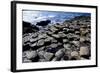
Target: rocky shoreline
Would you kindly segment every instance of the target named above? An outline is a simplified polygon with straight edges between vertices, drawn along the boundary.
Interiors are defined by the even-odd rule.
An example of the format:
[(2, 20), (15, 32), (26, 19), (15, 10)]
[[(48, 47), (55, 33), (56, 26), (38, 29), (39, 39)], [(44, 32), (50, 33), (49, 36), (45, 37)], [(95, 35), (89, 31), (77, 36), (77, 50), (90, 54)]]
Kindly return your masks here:
[[(27, 27), (23, 27), (23, 32), (24, 30), (23, 36), (23, 40), (22, 38), (23, 44), (23, 50), (22, 55), (23, 63), (38, 62), (42, 62), (55, 61), (59, 61), (76, 60), (85, 60), (85, 59), (87, 60), (91, 58), (91, 21), (90, 17), (86, 16), (79, 16), (81, 17), (77, 17), (71, 20), (67, 20), (61, 24), (58, 23), (51, 26), (47, 25), (49, 26), (43, 27), (43, 30), (39, 30), (36, 26), (36, 29), (34, 29), (32, 28), (34, 27), (33, 24), (30, 28), (30, 25), (27, 29)], [(31, 32), (24, 33), (26, 32), (26, 29), (31, 30)], [(28, 24), (30, 24), (29, 22)]]

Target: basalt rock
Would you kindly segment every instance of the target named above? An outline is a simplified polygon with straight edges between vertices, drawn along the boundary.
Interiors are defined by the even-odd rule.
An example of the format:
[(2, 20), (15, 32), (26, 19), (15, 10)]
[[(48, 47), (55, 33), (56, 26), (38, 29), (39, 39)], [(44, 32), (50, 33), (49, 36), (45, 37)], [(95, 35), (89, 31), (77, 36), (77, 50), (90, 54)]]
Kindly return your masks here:
[(82, 47), (80, 47), (80, 55), (82, 56), (86, 56), (84, 55), (88, 56), (89, 55), (89, 51), (88, 47), (84, 46)]
[(38, 62), (55, 61), (61, 61), (66, 60), (64, 61), (71, 60), (81, 60), (90, 59), (91, 57), (91, 26), (91, 22), (90, 17), (79, 16), (79, 17), (72, 18), (71, 20), (66, 20), (62, 23), (57, 23), (49, 25), (48, 25), (51, 21), (50, 22), (44, 21), (39, 22), (35, 25), (33, 25), (30, 23), (23, 22), (24, 27), (23, 28), (22, 43), (23, 47), (22, 54), (23, 59), (23, 63)]
[(51, 61), (51, 57), (52, 58), (54, 54), (49, 52), (45, 52), (44, 57), (45, 59), (49, 61), (50, 59)]
[(25, 51), (24, 53), (23, 51), (24, 57), (26, 57), (28, 59), (35, 58), (37, 55), (36, 51)]

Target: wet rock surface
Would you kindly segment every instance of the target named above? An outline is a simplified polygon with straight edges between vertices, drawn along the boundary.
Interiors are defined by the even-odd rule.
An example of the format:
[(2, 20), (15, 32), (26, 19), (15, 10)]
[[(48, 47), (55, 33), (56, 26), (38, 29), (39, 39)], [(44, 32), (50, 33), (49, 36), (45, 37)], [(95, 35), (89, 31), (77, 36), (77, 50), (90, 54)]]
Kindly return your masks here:
[[(34, 25), (35, 26), (31, 26), (31, 24), (26, 22), (23, 22), (23, 25), (25, 25), (23, 28), (23, 40), (22, 38), (23, 44), (23, 50), (22, 55), (23, 63), (36, 62), (40, 62), (55, 61), (59, 61), (63, 60), (61, 61), (72, 60), (83, 60), (90, 59), (91, 55), (90, 52), (91, 54), (91, 46), (90, 48), (91, 42), (91, 26), (90, 17), (79, 17), (68, 21), (68, 20), (63, 22), (62, 24), (46, 25), (47, 26), (42, 28), (44, 29), (39, 29), (38, 27)], [(40, 25), (40, 23), (37, 24)]]

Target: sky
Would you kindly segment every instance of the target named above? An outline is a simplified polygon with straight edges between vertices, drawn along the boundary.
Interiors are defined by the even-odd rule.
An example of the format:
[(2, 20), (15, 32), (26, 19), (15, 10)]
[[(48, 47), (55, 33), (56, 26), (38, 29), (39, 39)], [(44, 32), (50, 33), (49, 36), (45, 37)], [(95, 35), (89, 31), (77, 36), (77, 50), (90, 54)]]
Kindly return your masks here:
[(85, 13), (71, 12), (60, 12), (56, 11), (58, 12), (54, 11), (42, 11), (28, 10), (23, 10), (23, 21), (29, 22), (33, 24), (36, 24), (38, 22), (48, 20), (48, 19), (51, 20), (51, 23), (58, 23), (56, 22), (60, 23), (66, 20), (68, 20), (77, 16), (85, 15), (85, 16), (89, 15), (88, 16), (92, 15), (89, 13)]

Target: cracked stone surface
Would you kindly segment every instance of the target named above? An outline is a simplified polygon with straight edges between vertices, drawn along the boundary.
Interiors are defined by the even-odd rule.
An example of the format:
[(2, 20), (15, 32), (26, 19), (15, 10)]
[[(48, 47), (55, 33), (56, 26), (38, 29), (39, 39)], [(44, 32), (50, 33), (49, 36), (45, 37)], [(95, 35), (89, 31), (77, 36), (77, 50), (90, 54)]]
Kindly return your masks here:
[[(91, 24), (90, 17), (81, 17), (78, 19), (74, 19), (69, 21), (67, 20), (60, 24), (48, 25), (47, 26), (42, 28), (43, 29), (40, 29), (34, 25), (34, 29), (32, 25), (32, 32), (24, 32), (22, 37), (23, 37), (22, 41), (23, 45), (23, 49), (22, 54), (23, 63), (38, 62), (42, 62), (55, 61), (59, 61), (76, 60), (83, 60), (90, 59), (91, 57), (91, 46), (90, 48), (91, 42)], [(29, 27), (25, 27), (23, 30), (23, 31), (27, 31), (25, 30), (30, 28)]]

